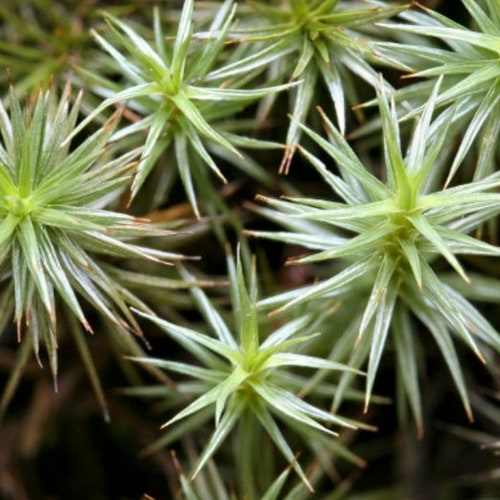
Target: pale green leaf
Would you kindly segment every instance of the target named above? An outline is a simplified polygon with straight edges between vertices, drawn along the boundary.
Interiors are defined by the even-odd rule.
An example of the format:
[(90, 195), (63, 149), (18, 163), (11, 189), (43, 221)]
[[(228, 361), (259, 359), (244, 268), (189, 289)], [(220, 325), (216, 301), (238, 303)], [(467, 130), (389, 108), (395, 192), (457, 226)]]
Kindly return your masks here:
[(348, 285), (360, 278), (372, 272), (375, 268), (377, 264), (377, 258), (372, 255), (350, 266), (340, 273), (313, 286), (302, 289), (298, 289), (294, 291), (295, 297), (274, 312), (276, 313), (308, 300), (318, 298), (331, 292), (338, 288)]
[(164, 319), (148, 314), (136, 310), (135, 312), (141, 316), (148, 319), (157, 325), (167, 333), (173, 335), (177, 338), (183, 336), (231, 361), (235, 355), (235, 350), (228, 347), (220, 341), (209, 337), (208, 336), (182, 326), (177, 325)]
[(237, 403), (229, 405), (215, 430), (197, 462), (192, 477), (196, 476), (207, 461), (215, 452), (229, 434), (240, 417), (243, 407)]
[(473, 421), (472, 413), (467, 392), (460, 361), (457, 355), (450, 335), (443, 323), (440, 319), (431, 309), (423, 307), (414, 307), (413, 310), (419, 318), (426, 326), (432, 335), (438, 346), (449, 369), (456, 387), (460, 396), (469, 420)]
[(204, 316), (207, 322), (211, 325), (219, 340), (228, 346), (236, 349), (237, 345), (229, 329), (215, 307), (210, 302), (204, 291), (197, 286), (194, 276), (183, 266), (179, 266), (179, 271), (183, 279), (188, 283), (192, 283), (192, 286), (190, 290), (199, 309)]
[(375, 313), (379, 312), (386, 299), (388, 288), (397, 289), (397, 283), (392, 279), (397, 268), (398, 260), (386, 253), (383, 257), (372, 288), (369, 299), (363, 314), (359, 329), (358, 343), (360, 341), (364, 332), (368, 327)]
[(377, 311), (371, 342), (367, 374), (365, 405), (365, 412), (367, 411), (374, 383), (381, 357), (384, 350), (388, 332), (392, 321), (393, 312), (398, 295), (398, 288), (395, 286), (386, 289), (382, 296), (380, 306)]
[(469, 280), (463, 268), (450, 250), (446, 242), (439, 233), (428, 221), (425, 217), (419, 216), (407, 216), (407, 218), (417, 230), (421, 233), (423, 237), (430, 241), (457, 272), (465, 281)]
[(221, 417), (225, 407), (225, 404), (229, 396), (236, 393), (243, 383), (251, 374), (243, 369), (241, 366), (237, 366), (231, 374), (222, 382), (217, 387), (218, 393), (216, 402), (215, 415), (215, 423), (216, 427), (219, 426)]
[(310, 491), (314, 491), (312, 487), (299, 463), (296, 460), (294, 454), (269, 411), (265, 408), (264, 404), (260, 404), (254, 408), (254, 412), (265, 429), (273, 441), (288, 461)]
[(423, 422), (422, 405), (419, 386), (417, 357), (418, 351), (416, 348), (415, 332), (411, 325), (409, 315), (406, 309), (402, 307), (396, 307), (394, 313), (392, 324), (392, 333), (397, 359), (398, 373), (404, 387), (420, 435), (423, 433)]

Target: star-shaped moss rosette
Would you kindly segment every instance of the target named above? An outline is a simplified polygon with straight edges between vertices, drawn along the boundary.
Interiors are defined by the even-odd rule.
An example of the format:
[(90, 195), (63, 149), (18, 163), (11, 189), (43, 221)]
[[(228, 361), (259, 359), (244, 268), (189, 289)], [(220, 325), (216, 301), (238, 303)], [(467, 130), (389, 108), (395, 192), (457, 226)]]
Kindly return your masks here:
[[(62, 320), (57, 313), (57, 303), (64, 307), (79, 321), (70, 330), (77, 335), (79, 348), (86, 350), (78, 323), (88, 332), (93, 332), (83, 310), (79, 296), (107, 319), (123, 330), (141, 332), (128, 307), (130, 303), (147, 311), (143, 304), (120, 285), (106, 269), (112, 265), (109, 257), (146, 259), (159, 263), (182, 258), (178, 255), (137, 245), (130, 240), (146, 236), (160, 236), (166, 233), (155, 228), (146, 220), (105, 209), (108, 204), (116, 200), (130, 182), (140, 150), (134, 150), (116, 158), (110, 151), (109, 141), (119, 117), (118, 112), (106, 124), (73, 148), (69, 139), (77, 121), (82, 94), (70, 105), (70, 86), (59, 99), (55, 90), (42, 91), (22, 109), (19, 101), (11, 91), (9, 114), (0, 101), (0, 275), (4, 285), (0, 297), (3, 318), (14, 318), (22, 345), (32, 347), (38, 357), (40, 343), (45, 345), (51, 369), (55, 377), (57, 373), (57, 322)], [(28, 347), (20, 349), (24, 356), (20, 363), (25, 362), (30, 351)], [(82, 352), (84, 362), (90, 362), (88, 356)], [(92, 366), (87, 366), (88, 371), (95, 372)], [(97, 255), (104, 257), (102, 265)]]
[[(234, 36), (269, 44), (269, 74), (287, 81), (300, 80), (298, 87), (294, 88), (290, 113), (299, 121), (305, 121), (314, 104), (318, 105), (318, 83), (322, 81), (333, 104), (339, 128), (343, 134), (346, 127), (346, 103), (352, 106), (360, 103), (358, 78), (375, 88), (380, 78), (371, 63), (398, 66), (397, 60), (378, 55), (367, 41), (375, 36), (372, 27), (378, 22), (396, 15), (407, 9), (409, 5), (398, 5), (377, 1), (305, 0), (283, 0), (272, 2), (247, 1), (250, 12), (241, 18), (241, 24), (235, 32)], [(287, 173), (296, 145), (300, 141), (301, 130), (296, 121), (291, 121), (286, 138), (287, 150), (279, 171)], [(269, 109), (270, 103), (265, 101), (265, 109)]]
[(261, 98), (290, 87), (290, 84), (258, 88), (254, 77), (262, 72), (267, 62), (265, 51), (247, 54), (243, 51), (227, 52), (228, 32), (233, 21), (235, 6), (231, 0), (221, 3), (207, 32), (193, 33), (194, 0), (187, 0), (184, 4), (173, 42), (165, 36), (160, 18), (159, 10), (155, 11), (154, 33), (150, 40), (140, 36), (129, 24), (105, 13), (113, 42), (93, 31), (94, 37), (111, 58), (110, 67), (116, 67), (123, 78), (120, 82), (82, 71), (90, 79), (99, 82), (99, 86), (108, 97), (89, 116), (83, 125), (111, 106), (121, 102), (140, 118), (129, 126), (121, 129), (114, 138), (137, 136), (143, 142), (143, 132), (147, 131), (140, 164), (132, 185), (132, 196), (136, 195), (163, 152), (170, 146), (172, 159), (169, 186), (173, 185), (172, 175), (179, 175), (189, 201), (196, 215), (200, 216), (196, 191), (207, 185), (209, 170), (226, 183), (226, 179), (213, 158), (221, 149), (224, 158), (248, 174), (264, 182), (269, 181), (269, 176), (253, 162), (245, 160), (238, 148), (281, 148), (280, 144), (256, 140), (238, 133), (246, 122), (235, 119), (237, 113)]
[(419, 79), (418, 83), (406, 86), (398, 90), (395, 95), (396, 101), (413, 103), (411, 112), (405, 112), (406, 118), (415, 117), (423, 108), (422, 96), (428, 96), (439, 77), (444, 77), (441, 93), (436, 100), (436, 107), (456, 105), (453, 127), (453, 132), (463, 137), (458, 150), (452, 149), (450, 140), (449, 154), (454, 156), (447, 177), (449, 183), (473, 146), (476, 145), (478, 157), (473, 167), (475, 179), (479, 179), (497, 170), (496, 163), (499, 156), (498, 144), (500, 115), (500, 65), (498, 61), (500, 53), (500, 12), (497, 2), (478, 2), (474, 0), (461, 0), (470, 15), (473, 25), (469, 27), (460, 24), (435, 11), (418, 4), (421, 11), (408, 11), (401, 16), (407, 23), (382, 24), (399, 33), (410, 33), (444, 42), (447, 48), (421, 44), (413, 45), (402, 43), (378, 43), (378, 48), (390, 57), (401, 59), (407, 65), (416, 69), (407, 77)]
[[(329, 185), (338, 201), (309, 198), (286, 198), (282, 200), (259, 197), (273, 209), (262, 209), (262, 213), (291, 229), (281, 232), (248, 231), (252, 235), (303, 246), (314, 251), (311, 255), (293, 260), (294, 264), (335, 261), (340, 265), (340, 272), (331, 277), (263, 301), (262, 305), (279, 307), (276, 312), (288, 310), (295, 305), (323, 298), (348, 296), (349, 290), (361, 286), (367, 290), (369, 298), (363, 311), (356, 302), (354, 310), (358, 308), (357, 354), (364, 352), (368, 360), (366, 399), (368, 405), (379, 364), (391, 326), (393, 331), (393, 343), (404, 370), (403, 387), (417, 421), (421, 426), (422, 416), (418, 378), (417, 354), (420, 336), (411, 316), (416, 317), (431, 333), (447, 364), (468, 415), (472, 418), (461, 368), (452, 340), (452, 333), (460, 338), (483, 360), (480, 347), (483, 342), (500, 352), (500, 336), (481, 314), (462, 295), (442, 281), (433, 266), (438, 257), (443, 258), (463, 280), (469, 280), (466, 270), (457, 258), (458, 254), (500, 256), (500, 249), (469, 235), (482, 223), (496, 216), (500, 210), (500, 172), (477, 181), (435, 191), (434, 186), (447, 175), (446, 165), (438, 160), (447, 136), (446, 123), (437, 129), (430, 123), (438, 94), (438, 84), (418, 121), (406, 155), (402, 153), (394, 101), (390, 102), (384, 91), (379, 91), (378, 98), (383, 127), (384, 153), (383, 181), (365, 167), (344, 138), (323, 113), (323, 117), (329, 141), (302, 124), (301, 129), (338, 165), (339, 174), (330, 171), (319, 158), (302, 148), (301, 153)], [(452, 115), (451, 110), (448, 114), (448, 124)]]
[[(292, 318), (261, 341), (264, 333), (259, 326), (259, 315), (256, 308), (257, 292), (255, 267), (253, 267), (248, 288), (245, 282), (242, 265), (238, 258), (237, 267), (229, 257), (229, 271), (235, 331), (222, 317), (201, 289), (193, 287), (193, 294), (203, 316), (216, 337), (182, 326), (177, 325), (153, 315), (138, 313), (156, 324), (178, 343), (202, 365), (154, 358), (131, 358), (136, 361), (162, 368), (195, 379), (192, 383), (182, 383), (187, 395), (196, 399), (163, 425), (164, 429), (180, 421), (178, 430), (174, 427), (171, 432), (177, 437), (202, 424), (215, 414), (215, 429), (194, 467), (194, 477), (230, 434), (238, 423), (245, 426), (242, 431), (247, 441), (251, 444), (256, 427), (259, 423), (308, 487), (313, 489), (277, 422), (276, 418), (313, 445), (322, 445), (359, 464), (363, 463), (339, 443), (331, 440), (322, 441), (321, 434), (337, 435), (330, 429), (331, 425), (352, 428), (373, 428), (326, 411), (305, 401), (297, 395), (309, 379), (299, 374), (302, 369), (361, 372), (336, 362), (298, 353), (296, 348), (318, 334), (303, 336), (313, 325), (309, 314)], [(243, 468), (242, 485), (255, 484), (255, 475), (259, 464), (247, 460)], [(309, 397), (318, 397), (321, 389), (310, 388)], [(195, 279), (186, 271), (182, 271), (183, 277), (188, 281)], [(146, 386), (142, 390), (145, 396), (152, 393)], [(140, 395), (138, 388), (133, 394)]]

